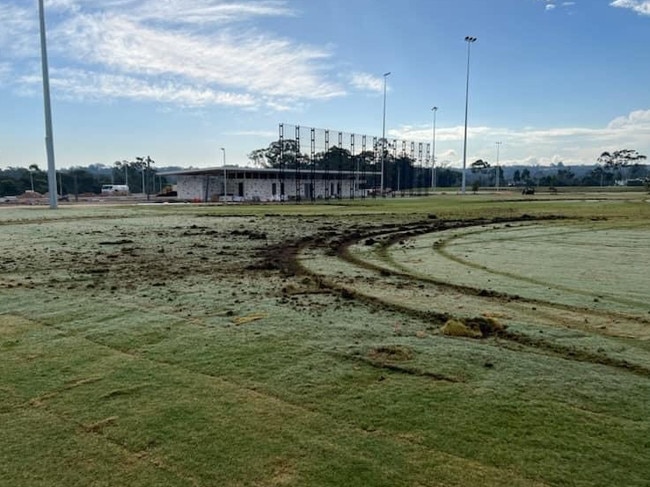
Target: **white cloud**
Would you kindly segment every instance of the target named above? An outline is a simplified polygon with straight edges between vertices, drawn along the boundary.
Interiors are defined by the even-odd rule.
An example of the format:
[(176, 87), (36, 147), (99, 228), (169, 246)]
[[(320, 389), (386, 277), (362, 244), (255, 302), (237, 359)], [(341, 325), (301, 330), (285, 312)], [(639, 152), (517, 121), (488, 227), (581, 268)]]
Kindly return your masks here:
[(11, 72), (12, 71), (10, 63), (2, 62), (0, 62), (0, 83), (8, 79)]
[(33, 34), (37, 26), (37, 17), (35, 12), (31, 12), (27, 9), (10, 4), (0, 3), (0, 45), (0, 49), (3, 57), (14, 59), (29, 56), (34, 56), (34, 52), (38, 49), (38, 39)]
[(320, 78), (318, 62), (328, 58), (330, 54), (317, 49), (296, 45), (287, 40), (276, 38), (253, 32), (236, 33), (227, 29), (213, 35), (188, 34), (183, 32), (150, 28), (114, 14), (98, 15), (80, 15), (65, 24), (55, 34), (59, 42), (58, 48), (72, 56), (79, 62), (90, 61), (124, 73), (136, 73), (155, 76), (164, 75), (179, 76), (202, 83), (212, 83), (245, 90), (257, 94), (317, 99), (343, 95), (343, 89)]
[[(63, 98), (89, 100), (132, 99), (170, 103), (188, 107), (199, 107), (209, 105), (217, 105), (247, 107), (254, 107), (258, 101), (251, 95), (224, 92), (211, 89), (207, 87), (200, 88), (181, 84), (172, 81), (160, 83), (154, 83), (133, 77), (128, 76), (107, 74), (71, 69), (52, 69), (51, 74), (51, 85), (54, 92), (60, 92)], [(20, 81), (28, 86), (38, 86), (41, 82), (41, 75), (31, 75), (21, 77)]]
[[(650, 109), (634, 111), (624, 116), (615, 118), (604, 127), (597, 128), (577, 127), (548, 128), (542, 129), (528, 127), (517, 130), (513, 129), (493, 127), (468, 127), (468, 135), (471, 154), (468, 158), (473, 159), (481, 158), (491, 160), (494, 156), (494, 141), (502, 141), (506, 150), (512, 157), (507, 163), (530, 163), (533, 157), (537, 163), (548, 164), (560, 161), (571, 164), (592, 163), (596, 156), (606, 150), (614, 150), (622, 148), (632, 148), (650, 157)], [(390, 138), (430, 142), (432, 136), (430, 124), (421, 126), (405, 126), (389, 131)], [(442, 152), (462, 144), (464, 130), (463, 126), (439, 128), (436, 133), (436, 143)], [(539, 156), (527, 155), (532, 147)], [(457, 158), (454, 162), (458, 164)]]
[(641, 15), (646, 15), (650, 16), (650, 0), (616, 0), (612, 2), (611, 1), (610, 6), (619, 8), (623, 8), (630, 9), (637, 13)]
[[(204, 106), (214, 104), (252, 107), (261, 104), (278, 111), (300, 108), (307, 101), (343, 96), (345, 91), (341, 84), (327, 80), (331, 53), (322, 48), (298, 44), (290, 40), (239, 25), (236, 29), (228, 25), (262, 16), (287, 16), (296, 14), (284, 0), (270, 0), (230, 2), (217, 0), (49, 0), (47, 6), (53, 12), (48, 23), (50, 51), (59, 61), (50, 65), (71, 69), (59, 69), (58, 91), (68, 97), (103, 99), (126, 97), (148, 100), (156, 99), (163, 103)], [(17, 4), (0, 5), (0, 19), (4, 26), (0, 33), (0, 50), (14, 52), (17, 65), (21, 60), (38, 55), (38, 43), (34, 44), (36, 24), (33, 20), (34, 12)], [(125, 89), (124, 93), (106, 87), (109, 78)], [(30, 46), (18, 51), (13, 48), (21, 39)], [(80, 81), (81, 77), (91, 85), (86, 89)], [(216, 24), (221, 26), (218, 30), (206, 28)], [(24, 88), (16, 87), (16, 91), (25, 92)]]
[(555, 10), (558, 6), (558, 5), (563, 8), (568, 9), (575, 6), (577, 2), (571, 1), (565, 1), (561, 3), (556, 2), (558, 1), (552, 0), (539, 0), (545, 3), (545, 9), (546, 11), (550, 11)]
[(383, 84), (384, 82), (383, 77), (370, 74), (366, 73), (361, 73), (357, 72), (352, 74), (350, 81), (350, 83), (353, 87), (357, 89), (380, 93), (383, 92)]
[(267, 0), (228, 2), (220, 0), (72, 0), (49, 0), (45, 3), (50, 8), (75, 12), (83, 11), (90, 12), (109, 12), (118, 10), (136, 22), (148, 21), (160, 21), (164, 23), (193, 24), (210, 24), (236, 22), (262, 16), (286, 16), (295, 15), (295, 11), (287, 6), (287, 0)]
[(150, 0), (146, 1), (130, 2), (138, 6), (134, 9), (137, 17), (142, 20), (156, 20), (167, 22), (173, 18), (175, 22), (193, 24), (212, 24), (222, 22), (228, 22), (241, 21), (252, 17), (288, 15), (294, 15), (293, 11), (287, 7), (285, 1), (265, 1), (230, 3), (215, 2), (214, 0), (172, 0), (165, 2)]

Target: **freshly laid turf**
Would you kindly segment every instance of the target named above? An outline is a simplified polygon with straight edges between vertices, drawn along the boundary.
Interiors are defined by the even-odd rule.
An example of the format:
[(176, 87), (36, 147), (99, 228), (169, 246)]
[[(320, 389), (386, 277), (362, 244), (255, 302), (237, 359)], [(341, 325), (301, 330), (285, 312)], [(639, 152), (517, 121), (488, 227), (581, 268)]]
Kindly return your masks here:
[[(334, 205), (64, 207), (55, 212), (39, 209), (0, 209), (0, 486), (301, 486), (305, 485), (412, 486), (564, 486), (646, 486), (650, 477), (650, 309), (643, 298), (650, 208), (643, 193), (574, 194), (528, 200), (512, 195), (370, 200)], [(441, 330), (449, 317), (482, 329), (481, 338), (447, 336)], [(579, 262), (578, 272), (564, 272)]]

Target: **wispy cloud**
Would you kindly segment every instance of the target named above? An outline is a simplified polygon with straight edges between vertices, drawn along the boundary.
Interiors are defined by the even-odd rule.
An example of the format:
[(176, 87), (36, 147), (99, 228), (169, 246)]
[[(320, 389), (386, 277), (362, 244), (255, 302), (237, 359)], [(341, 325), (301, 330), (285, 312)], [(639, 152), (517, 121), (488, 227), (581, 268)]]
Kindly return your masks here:
[(0, 30), (0, 49), (4, 58), (13, 60), (28, 56), (33, 56), (33, 52), (38, 46), (36, 39), (31, 33), (37, 28), (37, 24), (35, 14), (22, 7), (8, 3), (0, 3)]
[(370, 74), (366, 73), (358, 73), (353, 73), (350, 80), (350, 84), (355, 88), (361, 90), (365, 90), (379, 93), (383, 91), (383, 77)]
[[(57, 15), (50, 15), (50, 51), (59, 58), (59, 65), (71, 69), (60, 69), (53, 85), (64, 96), (100, 99), (122, 98), (126, 97), (192, 106), (220, 105), (253, 106), (263, 105), (275, 110), (284, 110), (300, 106), (301, 102), (341, 96), (345, 94), (344, 86), (329, 80), (328, 63), (331, 53), (323, 48), (299, 44), (271, 33), (261, 32), (245, 23), (258, 17), (296, 15), (285, 0), (236, 1), (206, 0), (49, 0), (46, 5)], [(15, 4), (0, 5), (0, 20), (4, 26), (0, 34), (0, 50), (10, 49), (17, 60), (35, 50), (32, 40), (36, 27), (32, 12), (15, 0)], [(30, 48), (15, 49), (16, 39), (23, 40)], [(218, 31), (206, 26), (221, 25)], [(122, 89), (108, 88), (111, 83)]]
[(1, 83), (8, 78), (11, 72), (11, 66), (9, 63), (5, 62), (0, 62), (0, 83)]
[[(256, 102), (253, 96), (242, 94), (232, 93), (214, 90), (207, 87), (201, 88), (194, 86), (185, 85), (171, 81), (162, 83), (156, 83), (128, 76), (107, 74), (71, 69), (54, 69), (51, 73), (51, 85), (53, 89), (67, 99), (97, 100), (116, 99), (130, 99), (171, 103), (187, 107), (197, 107), (216, 104), (220, 105), (244, 107), (253, 107)], [(28, 75), (20, 78), (20, 82), (28, 87), (33, 86), (40, 87), (41, 79), (40, 75)]]
[(537, 0), (545, 3), (545, 11), (551, 11), (555, 10), (558, 6), (564, 9), (570, 9), (576, 5), (576, 2), (570, 1), (559, 2), (555, 0)]
[(294, 10), (288, 7), (286, 0), (233, 1), (229, 2), (222, 0), (168, 0), (164, 1), (156, 0), (48, 0), (45, 4), (54, 9), (65, 10), (74, 12), (85, 11), (105, 12), (118, 10), (137, 22), (146, 21), (160, 21), (166, 23), (208, 24), (240, 22), (256, 17), (271, 16), (291, 16), (297, 14)]
[(613, 7), (629, 9), (641, 15), (645, 15), (650, 16), (650, 0), (616, 0), (612, 2), (609, 5)]

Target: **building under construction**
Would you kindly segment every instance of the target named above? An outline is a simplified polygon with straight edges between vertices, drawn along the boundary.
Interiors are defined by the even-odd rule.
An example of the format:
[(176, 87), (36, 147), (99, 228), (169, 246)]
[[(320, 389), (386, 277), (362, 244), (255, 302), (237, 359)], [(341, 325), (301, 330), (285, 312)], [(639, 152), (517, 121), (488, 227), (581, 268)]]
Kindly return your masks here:
[(178, 198), (183, 200), (209, 202), (214, 201), (306, 201), (348, 198), (364, 198), (372, 193), (380, 176), (379, 172), (342, 171), (316, 170), (300, 171), (277, 168), (258, 168), (228, 166), (215, 168), (195, 169), (165, 173), (164, 176), (175, 176), (177, 180), (176, 188)]

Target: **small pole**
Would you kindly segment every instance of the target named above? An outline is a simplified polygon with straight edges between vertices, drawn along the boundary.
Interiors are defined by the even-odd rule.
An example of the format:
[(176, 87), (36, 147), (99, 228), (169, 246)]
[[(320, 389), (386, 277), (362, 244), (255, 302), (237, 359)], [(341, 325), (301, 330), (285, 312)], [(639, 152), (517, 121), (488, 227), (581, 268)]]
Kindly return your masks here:
[(432, 175), (431, 186), (434, 191), (436, 187), (435, 166), (436, 141), (436, 116), (438, 108), (437, 106), (432, 107), (433, 115), (433, 127), (432, 150)]
[(500, 146), (503, 142), (496, 142), (497, 149), (496, 162), (496, 190), (498, 193), (499, 189), (499, 160)]
[(220, 150), (222, 151), (223, 155), (223, 185), (224, 203), (226, 202), (227, 194), (227, 181), (226, 160), (226, 151), (224, 147), (221, 147)]

